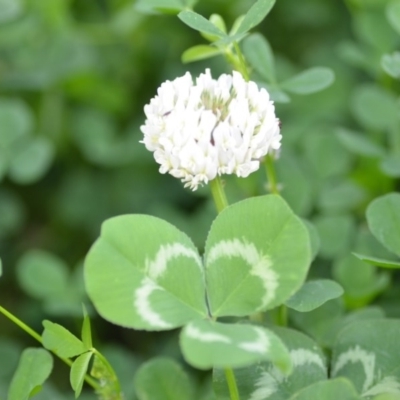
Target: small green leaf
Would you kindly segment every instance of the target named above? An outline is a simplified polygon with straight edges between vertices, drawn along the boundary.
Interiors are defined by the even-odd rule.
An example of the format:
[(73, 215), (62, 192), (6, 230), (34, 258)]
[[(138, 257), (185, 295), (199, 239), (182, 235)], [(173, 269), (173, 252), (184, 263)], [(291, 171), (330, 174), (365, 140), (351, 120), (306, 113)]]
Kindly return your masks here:
[(333, 349), (331, 372), (332, 377), (343, 377), (349, 379), (354, 385), (359, 394), (364, 398), (369, 398), (370, 396), (392, 392), (400, 394), (400, 348), (398, 345), (398, 333), (400, 330), (400, 321), (393, 319), (374, 319), (354, 322), (340, 331)]
[(396, 193), (391, 193), (376, 199), (368, 206), (366, 214), (369, 228), (378, 241), (384, 245), (388, 250), (400, 256), (400, 194)]
[(400, 52), (395, 52), (391, 54), (386, 54), (382, 56), (381, 63), (381, 65), (385, 72), (389, 75), (394, 78), (400, 78)]
[[(328, 374), (325, 356), (322, 351), (315, 342), (305, 335), (297, 331), (284, 328), (273, 327), (273, 331), (283, 342), (289, 351), (293, 366), (292, 372), (288, 375), (281, 372), (270, 362), (266, 361), (262, 361), (247, 367), (234, 370), (236, 380), (239, 392), (240, 399), (257, 399), (282, 400), (287, 398), (301, 389), (318, 381), (327, 379)], [(218, 399), (230, 399), (228, 386), (227, 385), (224, 371), (220, 369), (214, 369), (213, 374), (213, 387)]]
[(275, 82), (276, 78), (274, 60), (274, 56), (271, 48), (269, 43), (262, 35), (258, 34), (252, 34), (245, 39), (243, 43), (243, 51), (245, 56), (248, 61), (252, 66), (260, 75), (264, 79), (268, 82)]
[(68, 285), (68, 280), (69, 272), (68, 267), (64, 261), (52, 254), (41, 250), (30, 250), (24, 254), (17, 264), (17, 274), (18, 282), (26, 293), (33, 297), (40, 299), (51, 298), (66, 290)]
[(342, 287), (334, 281), (326, 279), (319, 280), (307, 281), (285, 304), (289, 307), (297, 311), (304, 312), (308, 312), (317, 308), (326, 302), (330, 300), (341, 296), (344, 292)]
[(297, 94), (309, 94), (317, 92), (322, 90), (326, 88), (332, 84), (335, 78), (335, 76), (332, 70), (328, 68), (324, 67), (314, 67), (302, 72), (295, 76), (281, 83), (281, 87), (289, 92)]
[(339, 400), (361, 400), (354, 387), (350, 381), (342, 378), (332, 379), (318, 382), (303, 389), (288, 399), (290, 400)]
[(388, 128), (397, 122), (399, 113), (396, 98), (392, 93), (374, 84), (366, 84), (357, 87), (352, 98), (352, 108), (355, 116), (363, 126), (369, 129), (376, 130), (383, 130)]
[(172, 225), (160, 219), (144, 215), (126, 215), (107, 220), (102, 226), (101, 236), (91, 248), (85, 262), (85, 278), (87, 291), (99, 313), (106, 319), (117, 324), (138, 329), (159, 330), (171, 329), (180, 326), (194, 319), (204, 317), (208, 314), (205, 299), (204, 273), (201, 259), (196, 248), (188, 237)]
[(385, 268), (394, 269), (400, 269), (400, 262), (393, 261), (369, 256), (353, 252), (352, 254), (362, 261), (363, 261), (369, 264)]
[(380, 166), (381, 171), (386, 175), (391, 177), (396, 178), (400, 177), (400, 154), (396, 153), (395, 154), (391, 154), (382, 159)]
[(262, 327), (242, 324), (225, 324), (208, 320), (198, 320), (190, 323), (183, 328), (180, 338), (181, 350), (187, 362), (194, 367), (201, 369), (207, 369), (213, 367), (225, 368), (226, 367), (239, 367), (251, 364), (261, 360), (269, 360), (279, 369), (285, 373), (289, 373), (291, 369), (291, 361), (288, 351), (279, 338), (272, 332)]
[(181, 58), (183, 63), (187, 63), (191, 62), (205, 59), (213, 57), (218, 55), (221, 54), (221, 50), (218, 49), (214, 47), (206, 45), (197, 45), (188, 49), (182, 54), (182, 58)]
[(150, 360), (142, 365), (135, 375), (134, 381), (135, 389), (138, 400), (193, 400), (195, 397), (194, 389), (187, 374), (183, 369), (181, 365), (174, 360), (168, 358), (158, 357)]
[(92, 352), (86, 352), (77, 357), (74, 361), (71, 367), (70, 374), (70, 382), (71, 386), (75, 393), (75, 398), (78, 398), (81, 392), (86, 374), (88, 369), (89, 363), (93, 354)]
[[(226, 34), (227, 32), (225, 22), (222, 17), (218, 14), (212, 14), (209, 19), (209, 21), (213, 24), (219, 29)], [(218, 40), (219, 36), (214, 35), (202, 32), (200, 32), (201, 36), (203, 36), (205, 39), (211, 41), (209, 42), (214, 42)]]
[(49, 352), (40, 348), (28, 348), (23, 351), (17, 368), (11, 381), (8, 393), (8, 400), (27, 400), (35, 389), (44, 383), (51, 373), (53, 366), (53, 358)]
[(272, 308), (284, 302), (301, 286), (308, 270), (311, 258), (311, 252), (308, 231), (302, 222), (291, 210), (285, 201), (280, 196), (268, 195), (248, 199), (231, 205), (220, 213), (212, 224), (205, 247), (205, 258), (208, 298), (211, 316), (242, 316)]
[(389, 22), (393, 28), (394, 29), (400, 34), (400, 3), (397, 1), (393, 1), (389, 3), (388, 4), (386, 8), (386, 15)]
[(81, 354), (88, 350), (82, 341), (80, 340), (65, 328), (58, 324), (46, 320), (42, 322), (45, 329), (42, 335), (43, 346), (49, 350), (55, 352), (58, 356), (67, 358), (76, 356)]
[(239, 27), (237, 31), (238, 34), (245, 33), (247, 32), (259, 24), (268, 14), (274, 5), (276, 0), (258, 0), (249, 10), (246, 14)]
[(341, 128), (337, 130), (337, 136), (343, 146), (349, 151), (355, 154), (368, 157), (382, 157), (385, 153), (385, 149), (380, 145), (374, 142), (369, 138), (365, 135), (360, 134), (347, 129)]
[(217, 27), (211, 22), (205, 18), (203, 16), (192, 11), (186, 10), (187, 11), (182, 11), (178, 14), (178, 18), (187, 25), (193, 29), (197, 30), (201, 32), (216, 36), (220, 38), (227, 36), (222, 30)]
[(84, 317), (82, 327), (81, 338), (82, 336), (82, 341), (87, 349), (89, 349), (93, 347), (92, 342), (91, 330), (90, 319), (89, 315), (88, 315), (85, 307), (83, 305)]
[(44, 138), (38, 138), (26, 140), (19, 146), (15, 149), (15, 153), (10, 161), (9, 168), (9, 177), (15, 182), (21, 184), (30, 184), (37, 181), (39, 179), (47, 172), (53, 160), (55, 151), (51, 142)]
[(176, 14), (183, 10), (185, 7), (181, 0), (139, 0), (135, 5), (135, 7), (138, 11), (148, 13), (155, 12), (160, 12), (170, 14)]

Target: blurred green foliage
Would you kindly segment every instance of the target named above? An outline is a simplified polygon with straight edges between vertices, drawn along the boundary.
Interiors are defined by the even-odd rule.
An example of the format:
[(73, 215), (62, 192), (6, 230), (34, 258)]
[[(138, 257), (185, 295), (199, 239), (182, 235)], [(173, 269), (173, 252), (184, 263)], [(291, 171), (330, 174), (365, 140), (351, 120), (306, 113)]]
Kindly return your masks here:
[[(186, 26), (174, 15), (162, 15), (151, 8), (151, 2), (126, 0), (0, 0), (0, 254), (3, 266), (3, 275), (0, 287), (0, 302), (37, 330), (42, 331), (41, 320), (54, 317), (73, 331), (79, 330), (80, 303), (85, 300), (80, 264), (105, 218), (126, 213), (144, 213), (164, 218), (186, 232), (201, 249), (210, 224), (216, 213), (210, 201), (207, 186), (191, 194), (173, 177), (160, 175), (151, 155), (141, 143), (140, 125), (144, 122), (143, 108), (163, 80), (176, 78), (189, 69), (195, 75), (210, 66), (214, 76), (231, 69), (221, 56), (185, 65), (180, 58), (189, 47), (207, 43), (200, 35)], [(283, 195), (297, 214), (313, 223), (320, 238), (320, 250), (312, 266), (312, 277), (334, 277), (345, 289), (344, 304), (331, 301), (309, 315), (292, 313), (292, 321), (328, 348), (344, 310), (362, 307), (375, 301), (388, 316), (400, 317), (399, 279), (395, 272), (381, 272), (350, 255), (354, 251), (389, 259), (394, 257), (367, 231), (365, 209), (374, 198), (400, 189), (399, 60), (400, 31), (399, 3), (385, 0), (301, 1), (278, 0), (270, 15), (257, 29), (269, 41), (255, 44), (272, 49), (275, 58), (274, 73), (278, 82), (284, 82), (304, 70), (317, 66), (328, 67), (335, 72), (335, 81), (328, 89), (305, 96), (297, 95), (293, 89), (290, 99), (276, 97), (277, 114), (282, 122), (283, 146), (276, 168)], [(155, 335), (123, 330), (96, 318), (94, 322), (95, 338), (119, 374), (126, 393), (133, 397), (132, 386), (134, 371), (141, 361), (154, 355), (180, 357), (174, 332)], [(4, 397), (21, 349), (33, 343), (0, 315), (0, 399)], [(250, 0), (201, 0), (194, 9), (208, 18), (213, 13), (221, 14), (229, 26), (254, 3)], [(230, 202), (267, 192), (263, 170), (245, 180), (227, 177), (226, 188)], [(60, 393), (69, 385), (65, 367), (57, 367), (50, 385), (35, 399), (72, 399)]]

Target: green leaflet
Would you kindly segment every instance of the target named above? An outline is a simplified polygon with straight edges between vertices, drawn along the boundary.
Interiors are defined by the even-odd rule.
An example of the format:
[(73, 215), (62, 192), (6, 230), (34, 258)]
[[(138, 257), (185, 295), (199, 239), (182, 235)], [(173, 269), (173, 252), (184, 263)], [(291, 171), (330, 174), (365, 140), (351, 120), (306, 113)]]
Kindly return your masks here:
[(172, 359), (161, 357), (156, 357), (147, 362), (142, 365), (135, 375), (134, 381), (135, 391), (139, 400), (144, 400), (148, 399), (157, 400), (191, 400), (195, 398), (194, 393), (194, 388), (187, 374), (179, 363)]
[(198, 320), (190, 323), (184, 327), (181, 333), (180, 341), (182, 352), (187, 362), (199, 369), (207, 369), (213, 367), (239, 367), (251, 364), (260, 360), (269, 360), (275, 364), (279, 369), (285, 373), (289, 373), (291, 369), (291, 362), (288, 351), (279, 338), (272, 332), (262, 327), (244, 324), (225, 324), (208, 320)]
[[(246, 200), (230, 206), (217, 216), (210, 230), (205, 249), (205, 276), (201, 259), (189, 238), (170, 224), (157, 218), (140, 215), (121, 216), (107, 221), (103, 224), (101, 236), (90, 250), (85, 263), (85, 276), (88, 293), (101, 315), (114, 323), (138, 329), (161, 330), (174, 328), (196, 319), (203, 318), (209, 313), (213, 316), (241, 316), (275, 307), (289, 298), (303, 283), (310, 263), (311, 255), (308, 231), (300, 219), (296, 217), (281, 197), (269, 195)], [(207, 292), (210, 311), (206, 308), (205, 296)]]
[(400, 348), (398, 345), (398, 333), (400, 329), (400, 321), (388, 319), (376, 319), (372, 320), (358, 321), (349, 325), (339, 333), (333, 350), (333, 354), (331, 371), (332, 377), (345, 377), (353, 382), (358, 392), (365, 398), (381, 394), (390, 393), (400, 394)]
[(240, 316), (272, 308), (282, 303), (292, 295), (304, 281), (309, 265), (311, 257), (310, 243), (307, 229), (299, 218), (295, 216), (281, 196), (269, 195), (249, 199), (232, 205), (220, 213), (212, 225), (205, 247), (205, 258), (207, 282), (207, 291), (211, 314), (216, 317), (232, 315)]
[(51, 373), (53, 366), (53, 359), (48, 351), (40, 348), (28, 348), (23, 351), (16, 371), (11, 382), (8, 393), (8, 400), (28, 400), (32, 392), (40, 391), (41, 386)]
[(368, 225), (372, 233), (376, 238), (381, 243), (390, 251), (399, 256), (400, 256), (400, 194), (396, 193), (391, 193), (384, 196), (382, 196), (376, 199), (368, 206), (366, 215), (367, 217)]
[(138, 329), (163, 330), (181, 326), (187, 322), (207, 315), (202, 263), (196, 248), (187, 236), (169, 223), (154, 217), (142, 215), (128, 215), (110, 219), (103, 224), (101, 235), (90, 251), (85, 262), (85, 276), (87, 291), (100, 314), (106, 319), (117, 324)]
[[(301, 333), (287, 328), (274, 328), (273, 330), (288, 348), (293, 367), (291, 374), (284, 374), (269, 361), (262, 361), (250, 366), (234, 370), (235, 375), (241, 399), (258, 399), (279, 400), (286, 399), (291, 395), (303, 388), (316, 382), (327, 379), (327, 367), (325, 357), (322, 351), (313, 340)], [(213, 386), (219, 400), (229, 400), (230, 398), (228, 389), (224, 373), (221, 369), (214, 369), (213, 374)]]

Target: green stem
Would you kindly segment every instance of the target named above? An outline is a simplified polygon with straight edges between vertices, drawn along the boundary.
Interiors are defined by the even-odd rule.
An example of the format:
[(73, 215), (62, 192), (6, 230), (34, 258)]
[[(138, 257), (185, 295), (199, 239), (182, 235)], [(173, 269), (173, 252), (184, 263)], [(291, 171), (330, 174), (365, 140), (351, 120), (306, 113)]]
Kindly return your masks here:
[(268, 154), (265, 159), (265, 163), (266, 171), (268, 182), (270, 192), (274, 194), (279, 194), (279, 192), (274, 163), (274, 157), (270, 154)]
[(231, 400), (240, 400), (239, 394), (233, 370), (230, 368), (225, 368), (224, 370), (230, 394), (230, 396)]
[(249, 81), (250, 78), (246, 63), (243, 55), (237, 42), (234, 42), (234, 47), (240, 63), (240, 71), (246, 81)]
[(288, 320), (287, 309), (286, 305), (283, 304), (279, 307), (278, 312), (278, 325), (281, 326), (286, 327), (288, 324)]
[(220, 179), (218, 176), (210, 182), (211, 190), (215, 205), (218, 212), (218, 213), (228, 206), (228, 202)]
[[(1, 306), (0, 307), (0, 313), (1, 313), (10, 320), (32, 337), (42, 345), (43, 345), (41, 336), (22, 321)], [(87, 375), (85, 377), (85, 381), (97, 391), (100, 387), (100, 386), (94, 379)], [(70, 367), (72, 366), (72, 362), (70, 359), (61, 357), (52, 351), (52, 353), (61, 359), (65, 363)]]

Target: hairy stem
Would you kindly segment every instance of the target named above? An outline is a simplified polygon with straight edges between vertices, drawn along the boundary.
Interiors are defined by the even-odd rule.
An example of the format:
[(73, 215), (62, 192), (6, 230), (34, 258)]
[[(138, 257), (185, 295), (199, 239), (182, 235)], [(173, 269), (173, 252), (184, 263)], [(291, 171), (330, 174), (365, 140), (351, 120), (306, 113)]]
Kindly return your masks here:
[(239, 394), (238, 390), (234, 373), (232, 369), (230, 368), (225, 368), (224, 370), (226, 379), (228, 386), (231, 400), (240, 400)]

